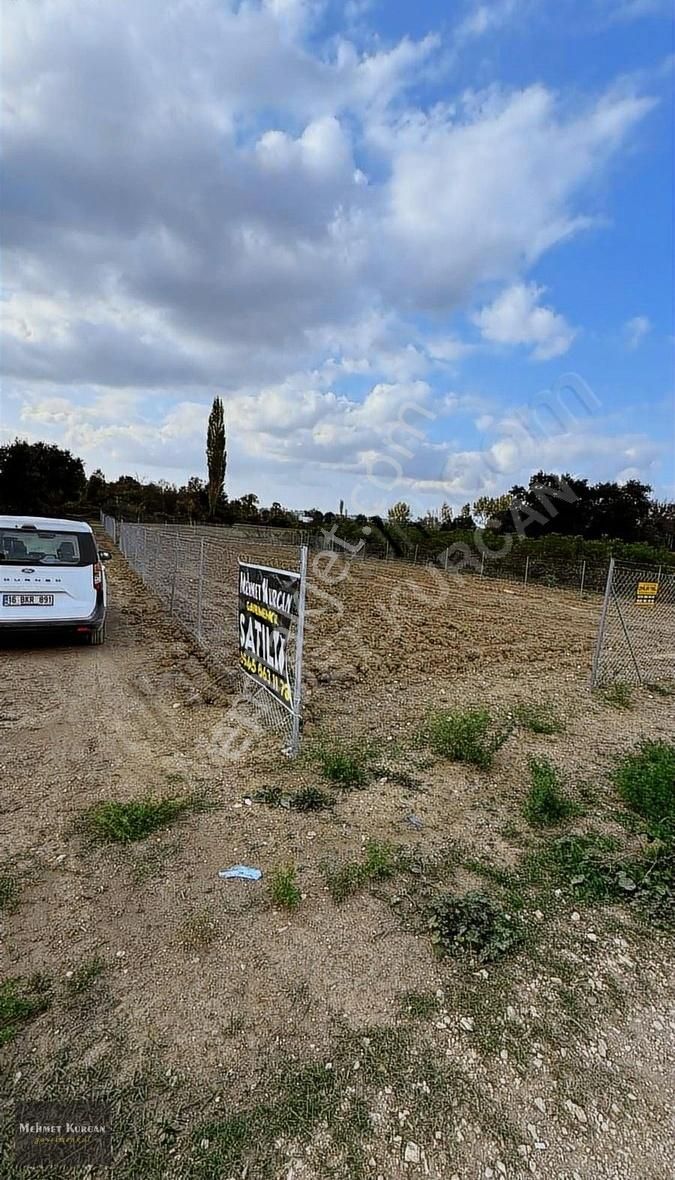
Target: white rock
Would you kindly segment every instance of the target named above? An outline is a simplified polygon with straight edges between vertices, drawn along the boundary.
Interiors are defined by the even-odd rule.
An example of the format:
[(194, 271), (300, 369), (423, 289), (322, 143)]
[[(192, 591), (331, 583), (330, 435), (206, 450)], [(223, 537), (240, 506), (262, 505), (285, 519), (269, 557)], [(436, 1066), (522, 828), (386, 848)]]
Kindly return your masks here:
[(599, 1039), (598, 1044), (598, 1054), (603, 1058), (605, 1058), (607, 1054), (607, 1047), (606, 1043), (603, 1039)]
[(546, 1105), (544, 1100), (540, 1097), (537, 1097), (533, 1100), (535, 1105), (542, 1113), (546, 1114)]
[(587, 1123), (587, 1117), (584, 1109), (577, 1104), (568, 1099), (565, 1103), (566, 1108), (580, 1123), (585, 1124)]
[(406, 1143), (404, 1154), (404, 1161), (410, 1163), (415, 1164), (419, 1164), (420, 1160), (420, 1150), (418, 1145), (412, 1141)]
[(593, 932), (587, 932), (586, 936), (589, 941), (593, 942), (597, 942), (598, 940), (598, 935)]
[(579, 922), (580, 920), (580, 915), (577, 911), (573, 911), (571, 915), (571, 920), (574, 922)]
[(470, 1032), (474, 1030), (474, 1023), (473, 1018), (469, 1017), (462, 1017), (460, 1020), (460, 1027), (464, 1030)]

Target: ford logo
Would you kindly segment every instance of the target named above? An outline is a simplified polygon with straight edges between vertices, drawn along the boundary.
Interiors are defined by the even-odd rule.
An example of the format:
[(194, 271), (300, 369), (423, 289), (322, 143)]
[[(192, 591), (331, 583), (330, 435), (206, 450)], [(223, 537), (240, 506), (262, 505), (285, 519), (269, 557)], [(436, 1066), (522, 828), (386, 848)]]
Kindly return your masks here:
[(25, 574), (31, 574), (35, 572), (36, 571), (32, 568), (23, 568), (21, 572)]

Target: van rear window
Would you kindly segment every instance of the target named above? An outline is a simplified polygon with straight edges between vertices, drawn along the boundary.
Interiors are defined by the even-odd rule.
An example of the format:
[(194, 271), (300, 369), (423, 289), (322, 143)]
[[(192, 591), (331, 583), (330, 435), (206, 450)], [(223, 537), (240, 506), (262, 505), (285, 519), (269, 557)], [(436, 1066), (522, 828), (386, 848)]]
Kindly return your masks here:
[(80, 566), (93, 564), (97, 556), (93, 539), (90, 533), (14, 528), (4, 528), (0, 529), (0, 563), (60, 566)]

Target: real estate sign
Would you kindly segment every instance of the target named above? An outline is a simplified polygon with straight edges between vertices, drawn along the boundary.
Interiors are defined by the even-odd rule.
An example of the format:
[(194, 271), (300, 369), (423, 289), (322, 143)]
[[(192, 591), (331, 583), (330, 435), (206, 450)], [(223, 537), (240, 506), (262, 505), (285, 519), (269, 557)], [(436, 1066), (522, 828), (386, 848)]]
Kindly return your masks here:
[(289, 711), (293, 712), (293, 694), (290, 679), (289, 654), (289, 635), (293, 620), (297, 618), (301, 579), (300, 573), (281, 570), (239, 562), (239, 640), (240, 662), (245, 674), (268, 691)]

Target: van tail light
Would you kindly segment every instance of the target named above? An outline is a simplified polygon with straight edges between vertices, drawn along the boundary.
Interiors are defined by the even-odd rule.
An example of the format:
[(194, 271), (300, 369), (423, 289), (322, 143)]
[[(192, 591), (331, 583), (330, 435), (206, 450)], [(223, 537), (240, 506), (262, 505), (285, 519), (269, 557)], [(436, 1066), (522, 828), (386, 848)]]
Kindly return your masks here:
[(93, 566), (93, 587), (97, 590), (101, 589), (103, 582), (103, 570), (100, 562), (96, 562)]

